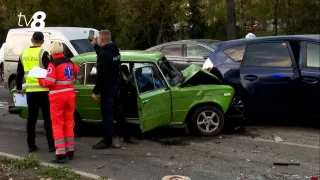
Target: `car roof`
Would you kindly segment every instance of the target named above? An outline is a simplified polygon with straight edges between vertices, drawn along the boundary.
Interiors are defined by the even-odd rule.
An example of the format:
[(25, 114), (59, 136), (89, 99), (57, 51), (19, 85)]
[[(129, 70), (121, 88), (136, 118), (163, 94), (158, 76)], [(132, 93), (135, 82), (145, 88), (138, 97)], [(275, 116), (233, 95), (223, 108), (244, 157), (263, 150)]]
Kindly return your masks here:
[(147, 50), (155, 49), (159, 47), (165, 46), (173, 44), (182, 44), (186, 43), (186, 44), (190, 43), (197, 44), (201, 44), (206, 45), (216, 43), (220, 43), (223, 41), (211, 39), (188, 39), (190, 40), (185, 40), (173, 41), (161, 44), (148, 48)]
[[(82, 39), (88, 37), (89, 33), (90, 30), (94, 30), (97, 34), (98, 30), (95, 30), (97, 29), (86, 27), (44, 27), (42, 31), (44, 33), (49, 33), (57, 35), (57, 34), (61, 34), (67, 37), (72, 40), (77, 39)], [(8, 31), (13, 34), (14, 34), (22, 32), (33, 32), (35, 31), (30, 28), (13, 28)]]
[(268, 41), (288, 41), (292, 40), (303, 41), (307, 41), (320, 42), (320, 35), (318, 34), (310, 34), (306, 35), (289, 35), (277, 36), (273, 36), (259, 37), (251, 39), (240, 39), (232, 40), (221, 42), (220, 47), (221, 48), (226, 48), (231, 47), (248, 44), (249, 43), (256, 43)]
[[(152, 62), (156, 63), (158, 60), (164, 56), (163, 53), (159, 52), (150, 51), (136, 50), (122, 50), (121, 52), (120, 50), (121, 57), (121, 61), (140, 62)], [(79, 65), (80, 64), (86, 62), (96, 62), (97, 58), (96, 60), (97, 54), (94, 52), (89, 52), (91, 53), (87, 53), (81, 54), (72, 58), (72, 61)]]

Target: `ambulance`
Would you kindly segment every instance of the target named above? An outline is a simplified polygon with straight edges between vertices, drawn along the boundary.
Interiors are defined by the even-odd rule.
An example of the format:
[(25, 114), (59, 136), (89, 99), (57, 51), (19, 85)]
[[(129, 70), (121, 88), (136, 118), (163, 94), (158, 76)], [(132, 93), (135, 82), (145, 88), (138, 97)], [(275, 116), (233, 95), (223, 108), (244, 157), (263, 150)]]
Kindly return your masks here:
[[(64, 48), (64, 52), (67, 58), (71, 58), (80, 54), (94, 51), (92, 46), (88, 39), (89, 34), (93, 34), (96, 38), (98, 35), (98, 30), (92, 28), (76, 27), (45, 27), (42, 31), (44, 35), (44, 43), (42, 46), (42, 48), (48, 51), (49, 45), (54, 41), (58, 41), (63, 43)], [(23, 51), (27, 48), (32, 45), (31, 40), (32, 36), (35, 31), (30, 28), (16, 28), (9, 30), (6, 38), (4, 52), (4, 87), (11, 90), (16, 87), (16, 73), (19, 57)]]

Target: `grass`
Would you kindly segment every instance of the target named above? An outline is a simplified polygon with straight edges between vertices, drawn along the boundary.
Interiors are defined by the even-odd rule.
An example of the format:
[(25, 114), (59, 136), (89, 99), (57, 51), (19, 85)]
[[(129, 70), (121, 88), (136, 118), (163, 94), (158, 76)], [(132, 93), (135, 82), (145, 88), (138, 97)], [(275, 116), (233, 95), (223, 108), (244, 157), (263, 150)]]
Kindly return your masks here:
[[(39, 179), (43, 178), (45, 180), (49, 179), (54, 180), (91, 180), (81, 176), (73, 171), (70, 167), (62, 166), (54, 166), (44, 167), (40, 165), (40, 161), (37, 159), (35, 155), (32, 154), (22, 159), (12, 159), (0, 156), (0, 179), (6, 178), (9, 179), (11, 178), (15, 180), (32, 179)], [(108, 178), (103, 177), (101, 180), (107, 180)]]

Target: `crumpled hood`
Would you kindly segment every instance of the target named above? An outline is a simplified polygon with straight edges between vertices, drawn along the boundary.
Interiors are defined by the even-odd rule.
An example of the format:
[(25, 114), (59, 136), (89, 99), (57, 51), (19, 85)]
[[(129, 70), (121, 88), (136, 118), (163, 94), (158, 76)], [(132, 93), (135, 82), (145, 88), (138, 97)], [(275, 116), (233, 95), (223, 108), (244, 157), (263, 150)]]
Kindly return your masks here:
[(192, 64), (189, 67), (182, 71), (183, 77), (184, 78), (182, 82), (181, 81), (181, 86), (191, 86), (195, 85), (214, 84), (223, 84), (221, 80), (214, 75), (207, 71), (203, 70), (200, 66)]

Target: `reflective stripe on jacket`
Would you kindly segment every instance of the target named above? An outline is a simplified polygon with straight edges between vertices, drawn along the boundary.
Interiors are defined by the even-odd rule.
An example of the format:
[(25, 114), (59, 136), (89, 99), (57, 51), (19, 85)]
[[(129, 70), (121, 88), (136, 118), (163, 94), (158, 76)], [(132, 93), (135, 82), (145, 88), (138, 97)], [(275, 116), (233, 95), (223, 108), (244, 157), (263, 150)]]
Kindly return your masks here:
[(69, 91), (73, 91), (74, 89), (74, 81), (75, 75), (79, 73), (79, 67), (75, 65), (72, 61), (68, 59), (62, 54), (58, 54), (53, 56), (53, 61), (49, 63), (47, 71), (47, 75), (45, 79), (40, 79), (39, 82), (42, 87), (48, 87), (49, 89), (49, 95)]
[(36, 66), (43, 68), (44, 68), (42, 62), (42, 58), (44, 51), (44, 50), (39, 47), (35, 47), (37, 48), (29, 48), (23, 51), (23, 52), (21, 55), (20, 59), (24, 69), (25, 74), (24, 74), (26, 81), (26, 92), (35, 92), (48, 91), (48, 88), (45, 88), (39, 85), (38, 79), (33, 77), (28, 77), (28, 74), (31, 69)]

